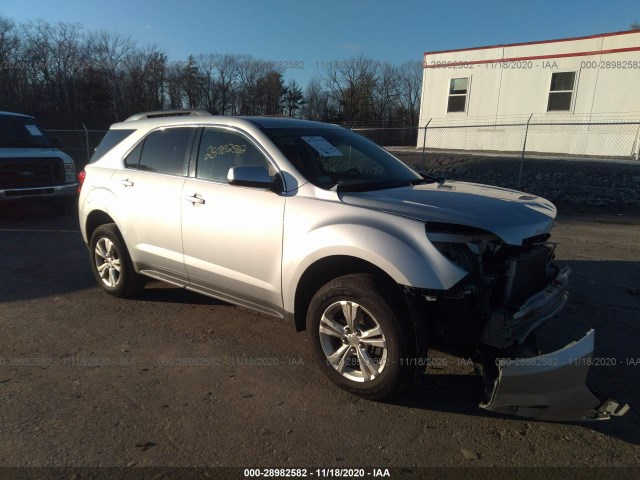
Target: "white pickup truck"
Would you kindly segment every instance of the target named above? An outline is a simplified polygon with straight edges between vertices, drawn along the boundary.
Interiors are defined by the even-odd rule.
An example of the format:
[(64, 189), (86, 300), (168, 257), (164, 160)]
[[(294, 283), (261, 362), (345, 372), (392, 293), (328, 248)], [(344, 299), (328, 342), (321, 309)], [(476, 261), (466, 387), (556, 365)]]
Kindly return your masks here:
[(34, 201), (51, 204), (59, 211), (66, 211), (77, 202), (77, 189), (76, 168), (73, 159), (58, 149), (32, 116), (0, 111), (0, 203), (5, 205), (20, 201)]

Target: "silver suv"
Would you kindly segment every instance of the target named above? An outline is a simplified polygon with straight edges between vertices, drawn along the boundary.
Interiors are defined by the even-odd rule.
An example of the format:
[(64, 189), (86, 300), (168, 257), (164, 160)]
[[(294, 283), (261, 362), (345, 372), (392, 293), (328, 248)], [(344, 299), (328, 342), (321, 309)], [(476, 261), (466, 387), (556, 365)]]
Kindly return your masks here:
[(550, 354), (535, 357), (529, 335), (565, 306), (569, 271), (552, 263), (554, 247), (547, 242), (556, 214), (555, 206), (545, 199), (510, 190), (431, 178), (417, 173), (380, 147), (345, 128), (316, 122), (270, 117), (236, 118), (210, 115), (206, 110), (146, 112), (111, 126), (85, 171), (79, 204), (80, 225), (90, 253), (91, 266), (98, 282), (107, 293), (123, 298), (140, 293), (149, 277), (290, 321), (297, 331), (307, 330), (318, 365), (332, 382), (352, 393), (371, 399), (385, 398), (412, 384), (428, 363), (427, 350), (432, 347), (474, 360), (485, 379), (485, 409), (531, 417), (558, 418), (606, 417), (615, 410), (610, 403), (602, 405), (584, 384), (595, 337), (591, 330), (581, 340)]

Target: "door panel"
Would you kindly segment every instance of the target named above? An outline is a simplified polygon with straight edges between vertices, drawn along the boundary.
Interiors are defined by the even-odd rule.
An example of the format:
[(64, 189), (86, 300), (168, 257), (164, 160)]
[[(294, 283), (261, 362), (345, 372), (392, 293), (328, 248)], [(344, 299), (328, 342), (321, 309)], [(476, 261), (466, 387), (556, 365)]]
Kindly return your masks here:
[(182, 285), (186, 284), (187, 276), (183, 258), (182, 233), (181, 226), (182, 190), (185, 182), (189, 157), (197, 129), (193, 127), (160, 128), (152, 132), (130, 152), (124, 160), (125, 169), (116, 171), (112, 178), (112, 188), (120, 200), (117, 218), (122, 219), (120, 227), (133, 261), (138, 269), (154, 272), (154, 276)]
[[(234, 302), (243, 303), (255, 302), (254, 307), (282, 306), (281, 287), (281, 260), (283, 217), (285, 199), (273, 192), (195, 179), (187, 179), (183, 187), (182, 220), (184, 259), (190, 283), (197, 288), (201, 288)], [(202, 203), (193, 203), (193, 198), (199, 199)]]
[(186, 177), (177, 177), (134, 170), (119, 170), (112, 177), (113, 189), (118, 192), (122, 212), (117, 216), (125, 221), (120, 227), (131, 256), (134, 262), (143, 269), (153, 269), (171, 275), (176, 275), (183, 280), (187, 279), (183, 259), (180, 219), (181, 213), (181, 194)]
[(203, 132), (198, 152), (196, 173), (200, 178), (188, 178), (183, 186), (182, 205), (182, 228), (185, 264), (191, 286), (229, 301), (247, 305), (267, 313), (279, 315), (282, 306), (281, 285), (281, 252), (285, 198), (271, 191), (229, 185), (225, 179), (230, 166), (245, 165), (258, 165), (270, 169), (271, 165), (250, 140), (236, 132), (207, 128)]

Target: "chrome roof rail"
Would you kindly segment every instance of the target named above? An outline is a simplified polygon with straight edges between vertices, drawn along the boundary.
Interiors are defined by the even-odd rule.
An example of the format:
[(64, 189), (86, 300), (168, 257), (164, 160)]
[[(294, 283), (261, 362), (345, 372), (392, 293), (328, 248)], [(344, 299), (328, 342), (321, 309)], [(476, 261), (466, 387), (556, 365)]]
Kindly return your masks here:
[(125, 122), (157, 118), (177, 116), (211, 116), (210, 112), (204, 109), (168, 109), (166, 110), (162, 110), (143, 112), (133, 115), (126, 119)]

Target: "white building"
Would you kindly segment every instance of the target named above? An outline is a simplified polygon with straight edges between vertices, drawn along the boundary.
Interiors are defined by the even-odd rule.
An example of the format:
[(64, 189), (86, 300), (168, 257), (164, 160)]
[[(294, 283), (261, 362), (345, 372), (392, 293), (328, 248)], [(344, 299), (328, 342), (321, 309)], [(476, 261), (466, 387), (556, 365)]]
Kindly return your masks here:
[[(420, 132), (417, 146), (438, 149), (519, 151), (523, 148), (524, 131), (528, 130), (526, 143), (527, 151), (564, 153), (576, 155), (611, 155), (638, 158), (640, 143), (640, 31), (626, 31), (575, 38), (482, 47), (425, 53), (420, 120), (420, 127), (428, 126), (426, 133)], [(529, 128), (522, 127), (529, 121)]]

